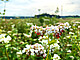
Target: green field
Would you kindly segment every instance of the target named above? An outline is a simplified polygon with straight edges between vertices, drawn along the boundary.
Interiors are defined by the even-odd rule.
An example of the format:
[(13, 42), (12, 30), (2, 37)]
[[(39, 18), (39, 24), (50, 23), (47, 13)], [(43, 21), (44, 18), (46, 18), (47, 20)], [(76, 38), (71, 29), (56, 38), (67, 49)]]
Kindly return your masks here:
[(0, 60), (80, 60), (80, 21), (79, 23), (80, 19), (80, 18), (67, 18), (61, 19), (63, 18), (58, 19), (54, 17), (52, 18), (47, 17), (43, 17), (41, 18), (36, 18), (20, 19), (0, 19)]

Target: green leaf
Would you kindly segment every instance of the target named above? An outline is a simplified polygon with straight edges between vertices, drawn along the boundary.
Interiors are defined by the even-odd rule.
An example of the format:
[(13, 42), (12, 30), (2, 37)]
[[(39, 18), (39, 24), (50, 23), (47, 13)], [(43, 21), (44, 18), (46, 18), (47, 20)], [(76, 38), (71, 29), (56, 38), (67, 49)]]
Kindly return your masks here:
[(4, 11), (5, 12), (6, 12), (5, 8)]
[(2, 14), (5, 15), (5, 13)]
[(51, 44), (52, 44), (56, 42), (56, 40), (53, 40), (48, 43)]
[(0, 13), (1, 15), (1, 11)]

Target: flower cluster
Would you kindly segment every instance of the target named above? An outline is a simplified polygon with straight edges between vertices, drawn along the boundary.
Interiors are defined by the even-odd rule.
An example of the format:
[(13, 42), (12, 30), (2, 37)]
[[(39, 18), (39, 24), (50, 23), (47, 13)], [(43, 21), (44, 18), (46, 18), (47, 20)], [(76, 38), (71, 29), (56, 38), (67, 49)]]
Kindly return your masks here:
[(34, 56), (35, 55), (38, 57), (42, 56), (44, 59), (46, 56), (46, 50), (44, 50), (44, 47), (40, 44), (37, 43), (33, 45), (26, 45), (26, 49), (25, 47), (22, 51), (22, 53), (26, 53), (26, 55), (29, 55), (27, 56), (32, 55)]
[(50, 45), (50, 49), (59, 49), (61, 47), (56, 43)]
[(54, 54), (53, 59), (54, 60), (60, 60), (60, 57), (56, 54)]
[[(56, 43), (52, 44), (51, 43), (49, 53), (53, 53), (56, 49), (60, 49), (60, 46)], [(46, 47), (47, 50), (49, 47), (49, 45), (45, 45)]]
[(61, 23), (57, 26), (50, 25), (52, 26), (48, 27), (50, 26), (46, 26), (44, 29), (41, 25), (40, 27), (35, 25), (36, 26), (32, 25), (32, 27), (30, 28), (33, 32), (34, 30), (37, 35), (39, 35), (44, 36), (42, 35), (47, 35), (51, 33), (53, 33), (53, 36), (57, 38), (59, 38), (61, 34), (66, 30), (64, 29), (69, 29), (71, 27), (68, 22), (64, 23)]
[[(44, 36), (42, 37), (40, 36), (38, 40), (40, 41), (38, 42), (41, 42), (45, 49), (48, 49), (49, 48), (48, 41), (48, 36)], [(54, 51), (55, 50), (60, 48), (61, 47), (57, 44), (59, 43), (58, 39), (54, 41), (56, 42), (55, 43), (50, 45), (50, 48), (49, 53), (53, 53)], [(50, 41), (51, 41), (50, 37), (49, 40)]]
[(0, 37), (0, 42), (5, 43), (9, 43), (9, 42), (11, 39), (12, 38), (8, 35), (6, 38), (6, 34), (1, 34)]

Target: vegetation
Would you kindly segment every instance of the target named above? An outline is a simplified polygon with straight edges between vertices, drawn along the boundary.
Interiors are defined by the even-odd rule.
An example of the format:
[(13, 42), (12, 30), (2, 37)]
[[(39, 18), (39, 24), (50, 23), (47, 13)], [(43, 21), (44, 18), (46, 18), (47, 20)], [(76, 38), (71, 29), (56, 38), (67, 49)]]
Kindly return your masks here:
[(1, 46), (0, 51), (0, 60), (27, 60), (25, 59), (30, 60), (57, 60), (55, 59), (60, 60), (79, 60), (80, 58), (80, 33), (79, 35), (80, 29), (80, 24), (79, 20), (73, 20), (73, 18), (70, 19), (72, 20), (66, 20), (69, 18), (62, 20), (64, 19), (58, 19), (54, 17), (52, 18), (46, 17), (42, 17), (42, 19), (38, 18), (34, 18), (22, 19), (1, 19), (0, 22), (0, 48)]

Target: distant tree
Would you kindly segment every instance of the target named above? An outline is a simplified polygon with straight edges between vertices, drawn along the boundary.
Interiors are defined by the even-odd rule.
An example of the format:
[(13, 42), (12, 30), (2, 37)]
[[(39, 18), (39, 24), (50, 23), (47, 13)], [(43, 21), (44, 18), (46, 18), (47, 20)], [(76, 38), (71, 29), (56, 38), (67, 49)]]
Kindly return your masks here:
[(43, 26), (44, 20), (43, 18), (39, 18), (39, 20), (42, 26)]
[(41, 9), (38, 9), (40, 15), (40, 13)]
[(59, 13), (59, 9), (58, 6), (55, 12), (56, 14)]

